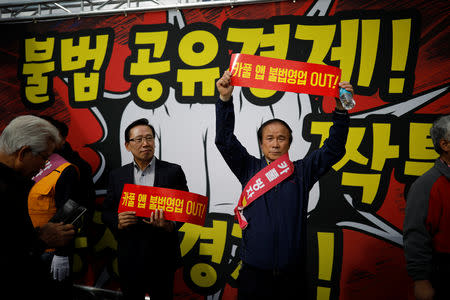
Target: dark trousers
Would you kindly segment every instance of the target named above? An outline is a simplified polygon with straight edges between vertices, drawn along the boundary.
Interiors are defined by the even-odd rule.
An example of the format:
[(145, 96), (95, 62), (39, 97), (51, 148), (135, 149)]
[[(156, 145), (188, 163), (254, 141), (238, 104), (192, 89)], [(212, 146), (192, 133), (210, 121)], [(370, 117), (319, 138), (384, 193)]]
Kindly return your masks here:
[(446, 300), (450, 299), (450, 254), (446, 253), (433, 253), (433, 265), (432, 280), (432, 285), (435, 290), (435, 295), (434, 300)]
[[(54, 252), (47, 252), (41, 255), (41, 259), (46, 266), (47, 272), (46, 276), (48, 277), (47, 281), (49, 285), (48, 292), (48, 299), (55, 299), (68, 300), (73, 299), (73, 278), (72, 273), (64, 280), (60, 281), (53, 279), (53, 275), (50, 271), (53, 258), (55, 254)], [(72, 257), (69, 257), (70, 261), (70, 269), (72, 272), (73, 266), (73, 262)]]
[(0, 286), (1, 294), (0, 299), (35, 299), (58, 300), (65, 300), (65, 298), (57, 298), (53, 291), (52, 283), (49, 278), (50, 269), (46, 266), (39, 256), (32, 256), (34, 257), (19, 255), (15, 256), (13, 254), (9, 257), (2, 256), (3, 260), (0, 266), (0, 270), (5, 274), (0, 282)]
[(242, 265), (237, 282), (238, 284), (238, 300), (268, 300), (281, 299), (285, 300), (294, 299), (307, 299), (307, 294), (306, 283), (303, 270), (301, 270), (290, 272), (280, 272), (263, 270), (244, 264)]
[(119, 262), (120, 283), (122, 292), (125, 300), (141, 300), (145, 299), (145, 295), (147, 292), (152, 300), (173, 300), (173, 291), (174, 273), (171, 268), (163, 267), (148, 267), (145, 271), (138, 267), (134, 268), (129, 266), (120, 268), (120, 264)]

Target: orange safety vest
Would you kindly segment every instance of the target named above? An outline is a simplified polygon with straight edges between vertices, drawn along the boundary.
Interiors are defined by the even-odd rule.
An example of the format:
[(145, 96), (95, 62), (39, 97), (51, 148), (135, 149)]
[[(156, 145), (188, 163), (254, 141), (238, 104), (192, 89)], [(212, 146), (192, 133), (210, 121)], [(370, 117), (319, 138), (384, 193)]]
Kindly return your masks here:
[(30, 192), (28, 198), (28, 211), (34, 227), (40, 227), (48, 223), (49, 220), (55, 215), (57, 210), (55, 200), (55, 190), (56, 184), (58, 180), (64, 169), (71, 165), (75, 166), (67, 161), (59, 166), (54, 170), (34, 184)]

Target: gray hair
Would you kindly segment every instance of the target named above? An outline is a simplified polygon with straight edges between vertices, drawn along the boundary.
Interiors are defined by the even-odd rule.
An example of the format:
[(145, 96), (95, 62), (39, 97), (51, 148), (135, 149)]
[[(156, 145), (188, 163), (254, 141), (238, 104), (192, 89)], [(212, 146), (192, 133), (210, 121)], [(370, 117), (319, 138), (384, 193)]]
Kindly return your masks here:
[(435, 150), (440, 154), (443, 152), (440, 146), (440, 141), (443, 139), (447, 141), (450, 141), (450, 115), (446, 115), (441, 117), (433, 123), (433, 125), (430, 130), (430, 135), (434, 145)]
[(0, 137), (0, 150), (6, 154), (11, 155), (25, 146), (29, 146), (31, 150), (35, 155), (48, 149), (48, 143), (53, 142), (59, 144), (61, 140), (58, 130), (51, 124), (47, 121), (39, 117), (31, 115), (25, 115), (14, 118), (5, 128)]

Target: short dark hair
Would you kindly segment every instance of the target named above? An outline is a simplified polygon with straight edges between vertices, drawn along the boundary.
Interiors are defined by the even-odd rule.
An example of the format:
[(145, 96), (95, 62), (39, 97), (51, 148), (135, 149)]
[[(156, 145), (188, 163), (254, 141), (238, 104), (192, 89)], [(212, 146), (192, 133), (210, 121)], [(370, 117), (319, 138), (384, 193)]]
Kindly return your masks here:
[(64, 139), (67, 138), (69, 129), (67, 125), (64, 122), (57, 120), (50, 116), (46, 115), (42, 115), (41, 118), (49, 122), (58, 129), (58, 130), (60, 134)]
[(125, 130), (125, 141), (128, 142), (130, 141), (130, 132), (132, 128), (143, 125), (144, 126), (148, 126), (152, 131), (154, 138), (155, 136), (155, 131), (153, 126), (149, 124), (149, 122), (146, 118), (142, 118), (137, 120), (136, 120), (129, 125), (128, 126)]
[(265, 122), (261, 125), (257, 132), (257, 135), (259, 144), (263, 143), (262, 142), (262, 137), (263, 129), (268, 125), (275, 123), (280, 123), (288, 129), (290, 135), (289, 138), (289, 144), (290, 146), (293, 140), (292, 131), (292, 130), (288, 124), (284, 121), (280, 119), (275, 119), (272, 119)]

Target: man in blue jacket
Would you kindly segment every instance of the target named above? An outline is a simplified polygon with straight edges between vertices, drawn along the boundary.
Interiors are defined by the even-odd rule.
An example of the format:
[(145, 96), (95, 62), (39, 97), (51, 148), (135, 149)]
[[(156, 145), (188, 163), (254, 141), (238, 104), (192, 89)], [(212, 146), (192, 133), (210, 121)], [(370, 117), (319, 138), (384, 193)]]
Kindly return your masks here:
[[(243, 230), (240, 250), (242, 265), (238, 280), (238, 300), (257, 299), (299, 299), (299, 294), (305, 295), (306, 289), (301, 288), (305, 285), (306, 227), (307, 207), (309, 191), (319, 178), (344, 156), (349, 124), (349, 115), (336, 98), (336, 109), (333, 113), (333, 125), (330, 129), (329, 137), (321, 148), (312, 152), (304, 158), (293, 162), (294, 168), (292, 175), (265, 193), (244, 209), (243, 214), (248, 223), (247, 227)], [(234, 109), (231, 95), (234, 87), (230, 83), (231, 73), (227, 70), (216, 85), (221, 98), (216, 102), (216, 145), (227, 164), (244, 187), (254, 175), (269, 164), (288, 152), (292, 141), (292, 131), (288, 124), (278, 119), (270, 120), (262, 124), (258, 131), (258, 140), (264, 156), (259, 159), (249, 154), (246, 149), (237, 139), (233, 132), (235, 123)], [(342, 82), (338, 85), (353, 93), (353, 89), (350, 83)]]

